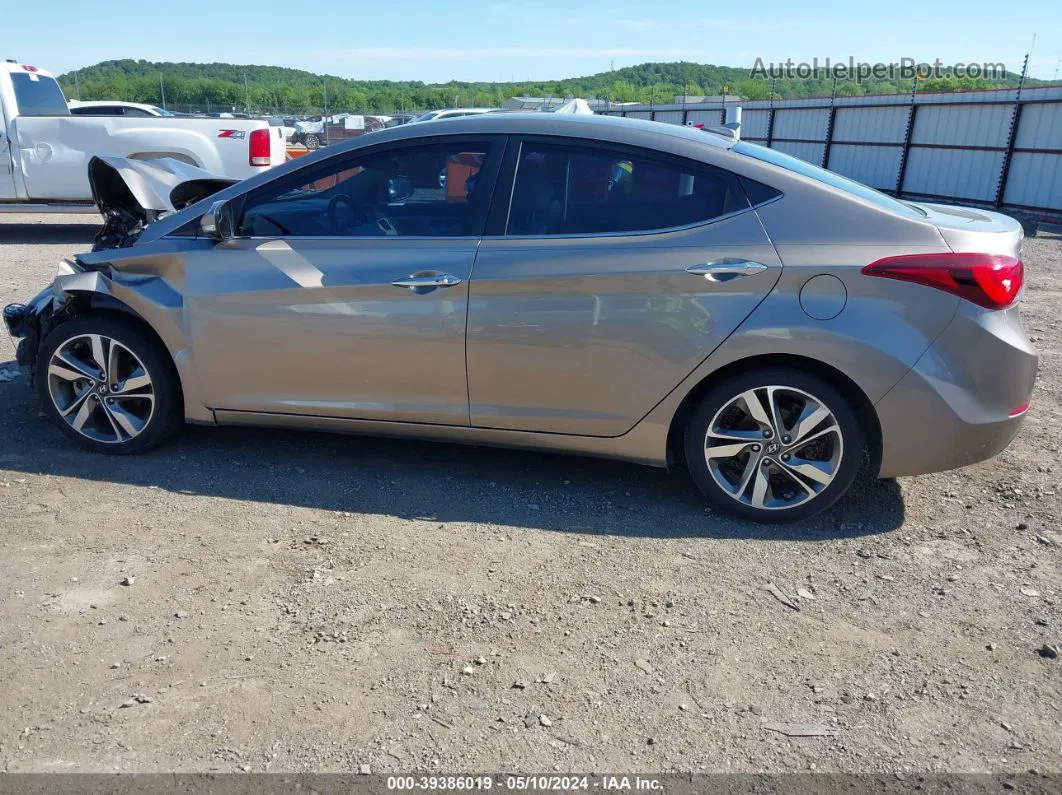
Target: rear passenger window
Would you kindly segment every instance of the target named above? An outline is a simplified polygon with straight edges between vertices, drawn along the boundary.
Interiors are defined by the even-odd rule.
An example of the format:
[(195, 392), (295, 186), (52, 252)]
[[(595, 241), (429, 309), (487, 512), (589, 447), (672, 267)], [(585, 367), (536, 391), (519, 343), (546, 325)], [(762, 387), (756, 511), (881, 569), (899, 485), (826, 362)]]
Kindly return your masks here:
[(571, 235), (659, 230), (705, 222), (749, 206), (734, 176), (713, 167), (688, 161), (681, 164), (599, 148), (535, 143), (523, 145), (518, 165), (509, 216), (508, 235)]

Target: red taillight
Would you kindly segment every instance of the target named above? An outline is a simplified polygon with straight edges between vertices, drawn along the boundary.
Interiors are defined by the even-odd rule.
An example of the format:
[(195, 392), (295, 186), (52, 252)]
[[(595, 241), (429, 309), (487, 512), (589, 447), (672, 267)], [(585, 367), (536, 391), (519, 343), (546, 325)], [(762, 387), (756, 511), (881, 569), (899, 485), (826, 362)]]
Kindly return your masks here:
[(266, 128), (253, 130), (250, 134), (249, 143), (249, 164), (252, 166), (271, 166), (271, 149), (270, 130)]
[(1012, 305), (1017, 299), (1023, 283), (1023, 262), (1010, 256), (973, 253), (937, 253), (889, 257), (875, 261), (862, 269), (862, 274), (906, 281), (940, 289), (989, 309), (1003, 309)]
[(1013, 418), (1019, 416), (1023, 414), (1028, 410), (1030, 406), (1030, 402), (1028, 401), (1016, 407), (1009, 413), (1009, 417)]

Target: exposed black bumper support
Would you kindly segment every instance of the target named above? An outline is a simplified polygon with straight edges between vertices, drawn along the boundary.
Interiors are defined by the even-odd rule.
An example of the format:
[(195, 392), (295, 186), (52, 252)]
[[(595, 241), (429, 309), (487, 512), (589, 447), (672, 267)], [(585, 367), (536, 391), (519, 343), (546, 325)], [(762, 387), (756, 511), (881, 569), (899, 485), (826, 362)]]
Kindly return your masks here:
[(27, 324), (26, 319), (29, 314), (29, 309), (26, 305), (20, 304), (8, 304), (3, 311), (3, 319), (9, 333), (12, 337), (21, 338), (26, 336), (26, 328)]
[(47, 329), (42, 327), (42, 323), (48, 323), (50, 316), (43, 306), (38, 306), (35, 301), (31, 305), (11, 304), (3, 309), (3, 319), (8, 331), (12, 337), (18, 340), (16, 347), (16, 360), (19, 365), (32, 367), (35, 363), (40, 342)]

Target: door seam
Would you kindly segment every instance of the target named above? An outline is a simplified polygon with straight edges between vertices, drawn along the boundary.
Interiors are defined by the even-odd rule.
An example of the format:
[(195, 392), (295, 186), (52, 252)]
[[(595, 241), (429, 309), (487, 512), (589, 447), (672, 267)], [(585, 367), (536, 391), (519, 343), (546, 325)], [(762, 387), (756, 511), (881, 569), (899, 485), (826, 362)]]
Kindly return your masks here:
[(471, 400), (469, 375), (468, 336), (468, 328), (472, 295), (471, 291), (474, 275), (475, 266), (483, 240), (481, 236), (475, 245), (475, 251), (471, 265), (466, 292), (464, 327), (464, 334), (463, 359), (466, 388), (466, 405), (468, 420), (468, 426), (472, 428), (471, 415)]

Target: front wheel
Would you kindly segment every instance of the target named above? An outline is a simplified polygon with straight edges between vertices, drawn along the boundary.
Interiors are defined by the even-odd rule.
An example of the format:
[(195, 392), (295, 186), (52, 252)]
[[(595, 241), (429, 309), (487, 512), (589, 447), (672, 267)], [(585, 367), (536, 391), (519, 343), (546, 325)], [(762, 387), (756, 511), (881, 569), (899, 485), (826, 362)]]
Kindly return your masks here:
[(686, 461), (692, 477), (713, 506), (726, 513), (761, 523), (779, 523), (807, 518), (832, 506), (850, 487), (862, 462), (864, 441), (855, 411), (848, 400), (828, 381), (801, 370), (778, 367), (740, 373), (713, 387), (700, 403), (686, 427), (684, 442)]
[(45, 338), (38, 353), (35, 378), (45, 413), (64, 434), (83, 447), (96, 452), (124, 454), (144, 451), (162, 442), (180, 425), (183, 412), (178, 377), (167, 350), (140, 324), (127, 318), (88, 315), (62, 323)]
[(304, 142), (305, 147), (310, 150), (315, 150), (321, 147), (321, 140), (316, 134), (310, 134), (305, 137)]

